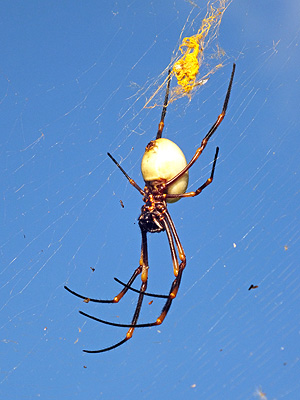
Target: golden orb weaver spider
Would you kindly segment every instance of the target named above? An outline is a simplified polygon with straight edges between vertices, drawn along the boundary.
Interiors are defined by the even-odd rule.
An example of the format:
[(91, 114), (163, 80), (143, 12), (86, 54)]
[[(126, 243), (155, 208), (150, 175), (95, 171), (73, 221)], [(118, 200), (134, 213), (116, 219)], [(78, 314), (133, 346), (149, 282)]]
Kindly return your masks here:
[[(156, 326), (163, 322), (179, 289), (183, 271), (186, 265), (186, 257), (171, 217), (167, 208), (167, 202), (173, 202), (185, 197), (193, 197), (199, 195), (213, 180), (219, 150), (217, 146), (210, 177), (199, 188), (192, 192), (186, 193), (188, 182), (188, 171), (200, 156), (206, 146), (208, 141), (214, 133), (224, 118), (227, 109), (235, 71), (235, 64), (233, 64), (232, 73), (221, 113), (202, 141), (191, 161), (187, 163), (183, 154), (179, 147), (170, 140), (162, 138), (165, 117), (167, 109), (171, 77), (171, 71), (169, 71), (166, 92), (160, 121), (156, 138), (147, 145), (142, 161), (141, 167), (145, 185), (144, 190), (131, 178), (109, 152), (108, 155), (121, 171), (133, 187), (137, 189), (143, 197), (144, 204), (141, 209), (141, 213), (138, 220), (142, 238), (141, 253), (139, 265), (126, 284), (114, 277), (116, 281), (124, 286), (120, 293), (111, 300), (104, 300), (88, 298), (77, 293), (65, 286), (66, 290), (87, 302), (106, 303), (118, 303), (128, 290), (133, 290), (139, 294), (134, 314), (130, 324), (114, 323), (100, 319), (80, 311), (82, 315), (101, 323), (118, 327), (124, 327), (129, 328), (124, 339), (114, 345), (98, 350), (82, 350), (88, 353), (100, 353), (114, 349), (122, 345), (132, 337), (135, 328)], [(151, 294), (146, 292), (148, 277), (148, 259), (147, 232), (152, 233), (166, 231), (170, 249), (175, 277), (168, 295)], [(138, 320), (140, 313), (144, 296), (158, 297), (167, 299), (160, 315), (155, 322), (150, 323), (138, 324)], [(139, 274), (142, 281), (140, 290), (135, 289), (131, 286)]]

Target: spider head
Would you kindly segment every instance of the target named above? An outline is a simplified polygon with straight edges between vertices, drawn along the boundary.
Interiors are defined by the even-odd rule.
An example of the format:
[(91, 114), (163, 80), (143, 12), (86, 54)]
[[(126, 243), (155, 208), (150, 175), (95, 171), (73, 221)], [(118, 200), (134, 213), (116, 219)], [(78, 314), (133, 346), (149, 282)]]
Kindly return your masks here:
[(155, 213), (151, 211), (148, 211), (147, 206), (143, 206), (141, 215), (140, 216), (138, 220), (140, 228), (144, 231), (152, 233), (156, 233), (164, 231), (165, 229), (159, 219), (159, 215), (155, 215)]

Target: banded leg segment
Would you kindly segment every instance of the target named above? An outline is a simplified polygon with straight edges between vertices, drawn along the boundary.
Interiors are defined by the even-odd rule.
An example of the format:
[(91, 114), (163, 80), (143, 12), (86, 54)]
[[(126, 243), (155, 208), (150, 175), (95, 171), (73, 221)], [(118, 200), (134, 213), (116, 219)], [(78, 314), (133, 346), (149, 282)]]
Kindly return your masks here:
[(170, 87), (171, 75), (171, 70), (169, 70), (168, 72), (168, 76), (167, 87), (164, 102), (163, 108), (157, 134), (156, 137), (156, 139), (158, 139), (162, 137), (162, 134), (164, 126), (164, 121), (167, 109), (168, 103), (169, 91)]
[[(122, 326), (130, 327), (124, 339), (117, 343), (109, 347), (103, 349), (97, 350), (83, 350), (84, 352), (91, 353), (99, 353), (108, 351), (116, 348), (120, 346), (130, 339), (134, 333), (134, 329), (138, 326), (137, 324), (141, 309), (144, 297), (145, 292), (147, 287), (148, 277), (148, 261), (147, 238), (147, 232), (141, 229), (142, 239), (140, 266), (141, 270), (139, 273), (141, 273), (142, 282), (136, 307), (132, 320), (130, 325), (127, 325), (111, 323), (107, 321), (101, 320), (90, 315), (80, 311), (81, 314), (89, 318), (105, 324), (124, 327)], [(124, 287), (123, 291), (127, 291), (128, 287)], [(130, 286), (133, 281), (128, 285)]]
[(219, 151), (219, 146), (218, 148), (217, 146), (211, 173), (211, 174), (209, 178), (207, 179), (205, 183), (200, 186), (197, 190), (193, 192), (189, 192), (181, 194), (166, 194), (166, 198), (179, 198), (190, 197), (194, 197), (200, 194), (208, 185), (212, 183), (214, 177), (214, 173), (217, 160)]
[(167, 182), (166, 181), (166, 186), (170, 185), (183, 175), (184, 175), (186, 171), (190, 169), (193, 164), (195, 163), (202, 153), (206, 146), (208, 142), (208, 141), (217, 129), (223, 120), (225, 116), (230, 96), (233, 81), (235, 70), (235, 64), (233, 64), (233, 67), (229, 84), (223, 105), (222, 111), (219, 115), (216, 121), (212, 126), (202, 141), (200, 147), (196, 150), (195, 154), (189, 163), (187, 164), (185, 168)]
[(127, 283), (118, 295), (117, 295), (111, 300), (104, 300), (92, 298), (87, 297), (77, 293), (66, 286), (64, 286), (65, 289), (72, 294), (82, 299), (87, 303), (89, 302), (102, 303), (116, 303), (120, 301), (121, 299), (127, 292), (128, 291), (138, 275), (141, 274), (142, 270), (142, 266), (140, 265), (134, 272), (133, 274)]

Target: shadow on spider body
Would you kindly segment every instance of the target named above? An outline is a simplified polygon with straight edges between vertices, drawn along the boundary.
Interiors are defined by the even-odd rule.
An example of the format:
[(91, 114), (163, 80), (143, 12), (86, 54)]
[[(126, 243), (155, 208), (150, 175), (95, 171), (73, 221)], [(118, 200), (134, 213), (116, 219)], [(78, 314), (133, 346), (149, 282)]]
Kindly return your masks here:
[[(205, 148), (208, 141), (214, 133), (224, 118), (227, 109), (235, 71), (235, 64), (233, 64), (232, 73), (221, 113), (202, 141), (191, 161), (187, 163), (183, 154), (179, 147), (170, 140), (162, 138), (165, 117), (167, 109), (171, 77), (171, 71), (169, 71), (166, 93), (156, 139), (147, 144), (141, 167), (145, 185), (144, 190), (128, 175), (111, 154), (107, 154), (128, 180), (133, 187), (138, 190), (143, 197), (144, 204), (141, 209), (141, 213), (138, 220), (142, 238), (140, 263), (126, 284), (116, 278), (114, 279), (124, 286), (120, 293), (111, 300), (92, 299), (77, 293), (65, 286), (65, 290), (87, 302), (108, 303), (118, 303), (129, 289), (139, 294), (135, 311), (130, 324), (122, 324), (105, 321), (80, 311), (80, 314), (98, 322), (113, 326), (129, 328), (124, 339), (114, 345), (98, 350), (82, 350), (88, 353), (99, 353), (115, 349), (123, 344), (132, 337), (135, 328), (148, 327), (159, 325), (163, 322), (179, 289), (183, 271), (186, 265), (186, 257), (174, 224), (167, 208), (167, 202), (171, 203), (186, 197), (194, 197), (200, 194), (213, 180), (219, 150), (217, 146), (210, 177), (198, 188), (194, 191), (186, 193), (188, 182), (188, 171), (197, 160)], [(147, 233), (163, 232), (167, 234), (175, 277), (168, 295), (151, 294), (146, 292), (148, 279), (148, 256)], [(165, 305), (156, 321), (150, 323), (138, 324), (138, 320), (143, 302), (144, 296), (158, 297), (166, 299)], [(141, 275), (141, 285), (140, 290), (132, 288), (132, 284), (139, 275)]]

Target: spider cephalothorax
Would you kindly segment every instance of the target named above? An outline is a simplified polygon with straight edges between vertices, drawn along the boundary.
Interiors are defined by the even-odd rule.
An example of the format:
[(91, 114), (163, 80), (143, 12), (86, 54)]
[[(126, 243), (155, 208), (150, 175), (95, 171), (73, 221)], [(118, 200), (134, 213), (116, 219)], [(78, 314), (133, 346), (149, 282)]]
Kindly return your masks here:
[[(178, 291), (183, 271), (186, 265), (186, 257), (171, 217), (168, 211), (167, 204), (177, 201), (184, 197), (193, 197), (199, 195), (213, 180), (216, 163), (219, 150), (217, 146), (210, 177), (198, 188), (194, 191), (186, 193), (188, 182), (188, 171), (200, 156), (206, 146), (208, 141), (223, 120), (227, 109), (235, 70), (234, 63), (222, 111), (216, 121), (203, 139), (200, 146), (189, 163), (187, 163), (183, 153), (177, 145), (171, 141), (161, 137), (163, 130), (168, 101), (171, 76), (171, 72), (169, 71), (167, 88), (162, 112), (156, 139), (150, 142), (146, 147), (141, 166), (142, 174), (146, 185), (144, 190), (128, 175), (111, 154), (107, 154), (121, 171), (133, 187), (137, 189), (143, 197), (144, 204), (141, 210), (141, 214), (138, 220), (142, 238), (140, 263), (126, 284), (116, 278), (114, 279), (124, 286), (121, 292), (111, 300), (102, 300), (88, 298), (77, 293), (65, 286), (67, 290), (87, 303), (91, 301), (99, 303), (117, 303), (125, 295), (128, 290), (133, 290), (139, 294), (134, 314), (130, 324), (115, 323), (100, 319), (80, 311), (82, 315), (99, 322), (109, 325), (129, 328), (124, 339), (114, 345), (98, 350), (83, 350), (89, 353), (98, 353), (108, 351), (120, 346), (132, 337), (135, 328), (155, 326), (163, 322)], [(174, 278), (168, 295), (151, 294), (146, 292), (148, 279), (148, 256), (147, 233), (155, 233), (166, 231), (169, 244), (173, 267)], [(153, 323), (137, 324), (144, 296), (158, 297), (166, 299), (160, 315)], [(142, 281), (140, 290), (132, 288), (133, 281), (140, 275)]]
[[(161, 222), (163, 218), (163, 212), (165, 208), (166, 204), (163, 198), (163, 189), (161, 184), (159, 183), (158, 189), (157, 186), (153, 195), (152, 187), (147, 186), (146, 185), (144, 189), (145, 195), (143, 199), (145, 203), (141, 209), (141, 213), (138, 219), (139, 225), (141, 230), (152, 233), (157, 233), (165, 230), (164, 226)], [(150, 191), (150, 193), (147, 192)]]

